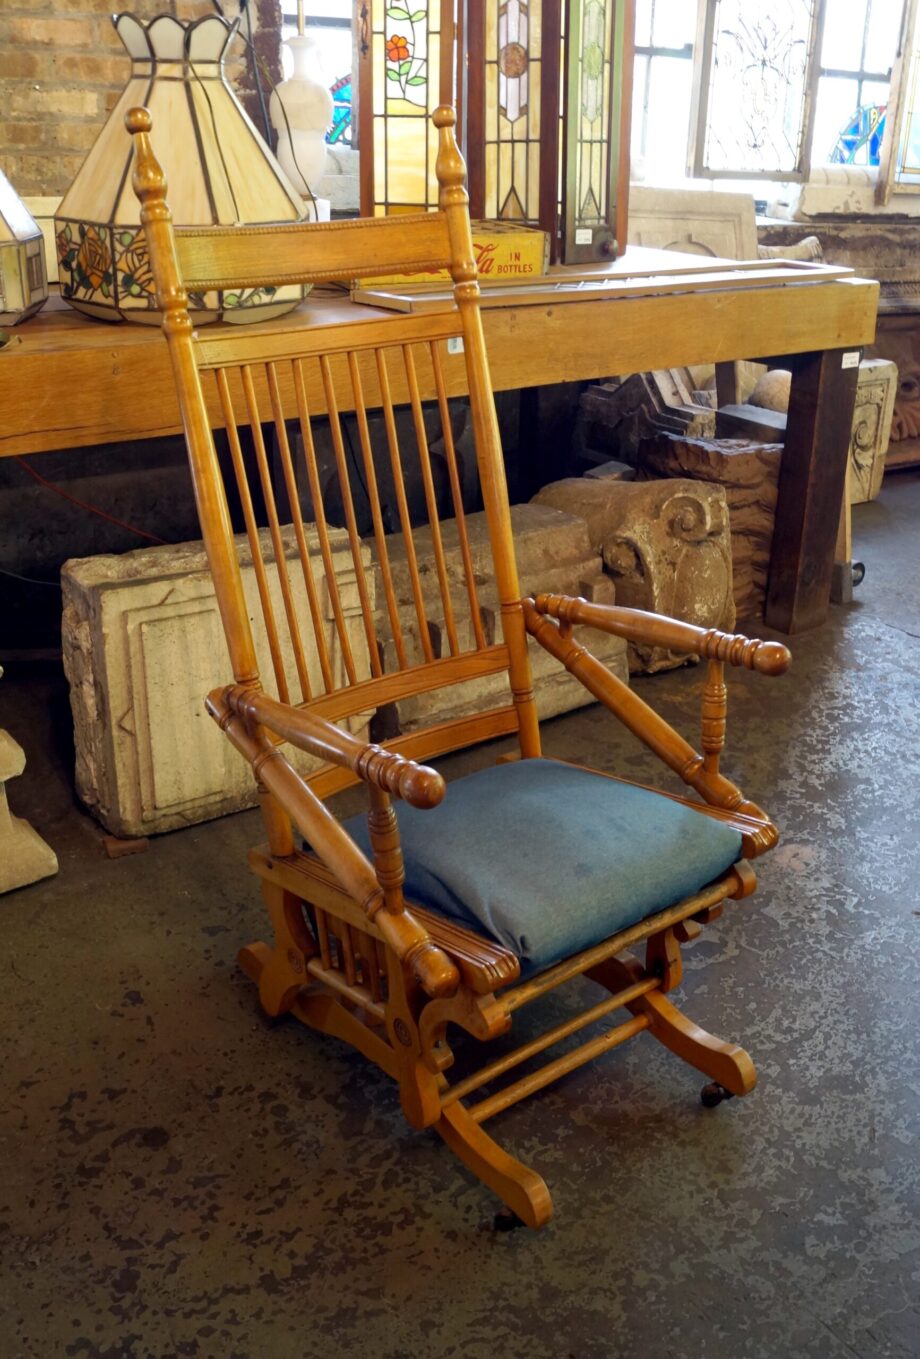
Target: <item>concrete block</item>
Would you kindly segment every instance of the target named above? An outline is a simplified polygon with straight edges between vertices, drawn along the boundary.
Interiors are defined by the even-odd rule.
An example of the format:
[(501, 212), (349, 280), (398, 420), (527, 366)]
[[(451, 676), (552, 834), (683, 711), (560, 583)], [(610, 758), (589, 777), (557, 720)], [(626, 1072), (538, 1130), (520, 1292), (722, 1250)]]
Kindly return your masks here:
[[(512, 506), (511, 520), (522, 595), (551, 592), (588, 596), (598, 602), (614, 602), (613, 584), (604, 574), (600, 551), (591, 545), (585, 520), (546, 505), (530, 504)], [(398, 728), (405, 732), (511, 701), (507, 677), (499, 674), (401, 701), (398, 707)], [(595, 701), (582, 685), (533, 641), (530, 646), (537, 706), (540, 718), (551, 717)], [(485, 634), (490, 642), (501, 638), (500, 616), (485, 515), (480, 512), (465, 517)], [(414, 533), (426, 613), (436, 655), (449, 655), (444, 608), (440, 594), (429, 528)], [(403, 536), (398, 534), (386, 538), (402, 630), (410, 662), (422, 658)], [(473, 640), (456, 520), (441, 524), (450, 596), (455, 610), (460, 648), (472, 648)], [(595, 631), (581, 630), (583, 643), (621, 678), (627, 678), (625, 642)], [(390, 627), (383, 608), (384, 594), (381, 579), (377, 579), (378, 634), (389, 637)], [(391, 640), (383, 647), (387, 669), (395, 668), (395, 651)]]
[(0, 894), (10, 891), (58, 873), (57, 856), (27, 821), (12, 814), (8, 805), (6, 783), (21, 774), (25, 767), (25, 753), (8, 731), (0, 729)]
[[(66, 562), (61, 574), (64, 598), (63, 651), (75, 725), (77, 789), (81, 798), (108, 830), (126, 839), (183, 827), (255, 804), (255, 785), (249, 768), (204, 711), (204, 698), (210, 690), (233, 679), (203, 545), (200, 541)], [(369, 678), (370, 670), (353, 564), (345, 530), (332, 530), (333, 560), (358, 678)], [(238, 551), (262, 679), (268, 692), (275, 692), (271, 662), (248, 543), (240, 537)], [(261, 536), (291, 699), (301, 700), (268, 531)], [(323, 692), (319, 666), (313, 645), (304, 578), (298, 567), (289, 571), (295, 609), (301, 621), (312, 692)], [(336, 681), (344, 682), (344, 668), (334, 629), (328, 589), (312, 530), (307, 530)], [(309, 757), (287, 748), (293, 763), (304, 772), (316, 765)], [(286, 558), (296, 558), (293, 530), (283, 529)], [(351, 719), (350, 730), (366, 736), (368, 713)]]

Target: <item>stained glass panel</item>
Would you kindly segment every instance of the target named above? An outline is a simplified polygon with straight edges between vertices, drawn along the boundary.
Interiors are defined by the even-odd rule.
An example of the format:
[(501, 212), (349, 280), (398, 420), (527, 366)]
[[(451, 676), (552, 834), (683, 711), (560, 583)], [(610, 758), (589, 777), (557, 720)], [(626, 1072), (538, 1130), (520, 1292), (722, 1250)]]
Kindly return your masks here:
[(566, 163), (565, 259), (571, 261), (599, 258), (613, 248), (603, 243), (613, 241), (612, 202), (618, 166), (618, 144), (610, 139), (618, 135), (618, 120), (610, 116), (620, 106), (624, 36), (622, 22), (617, 23), (618, 7), (613, 0), (571, 0), (567, 13), (568, 77)]
[(885, 106), (871, 105), (859, 109), (842, 129), (830, 157), (830, 163), (865, 166), (878, 166), (880, 162), (881, 141), (884, 134), (886, 111)]
[(736, 172), (777, 177), (801, 175), (806, 102), (816, 21), (817, 0), (770, 0), (769, 5), (753, 6), (747, 0), (715, 0), (711, 59), (702, 167), (710, 173)]
[(485, 0), (484, 13), (485, 100), (483, 138), (485, 153), (484, 216), (532, 223), (539, 217), (540, 82), (541, 74), (542, 0)]
[(369, 193), (362, 197), (363, 210), (373, 215), (433, 208), (437, 206), (437, 186), (434, 171), (437, 143), (430, 115), (441, 102), (453, 100), (453, 89), (442, 90), (441, 53), (442, 34), (452, 43), (452, 5), (449, 0), (371, 0), (369, 30), (361, 60), (361, 99), (370, 101), (369, 132), (373, 151)]
[(330, 89), (333, 100), (333, 123), (325, 138), (328, 144), (350, 145), (352, 141), (352, 114), (353, 110), (352, 87), (352, 76), (350, 71), (333, 83)]

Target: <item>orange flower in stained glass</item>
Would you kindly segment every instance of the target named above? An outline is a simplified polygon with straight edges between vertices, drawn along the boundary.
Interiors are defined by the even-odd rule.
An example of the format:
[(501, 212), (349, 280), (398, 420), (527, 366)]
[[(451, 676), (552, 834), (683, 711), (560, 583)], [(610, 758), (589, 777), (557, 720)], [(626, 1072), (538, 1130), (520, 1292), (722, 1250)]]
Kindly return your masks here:
[(77, 267), (81, 269), (92, 289), (99, 289), (111, 267), (112, 262), (108, 245), (103, 235), (93, 226), (89, 226), (81, 243), (76, 258)]
[(410, 55), (410, 51), (407, 40), (403, 35), (393, 35), (387, 40), (386, 49), (388, 62), (398, 63), (408, 59)]

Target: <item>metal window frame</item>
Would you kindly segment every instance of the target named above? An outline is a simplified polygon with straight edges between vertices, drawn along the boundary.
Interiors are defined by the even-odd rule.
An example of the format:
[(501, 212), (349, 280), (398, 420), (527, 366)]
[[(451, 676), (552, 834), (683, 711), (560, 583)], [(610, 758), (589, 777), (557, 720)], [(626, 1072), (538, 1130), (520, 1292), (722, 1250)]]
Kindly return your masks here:
[(646, 69), (641, 118), (641, 145), (643, 157), (647, 154), (646, 144), (647, 140), (649, 96), (651, 64), (655, 58), (664, 57), (675, 59), (683, 59), (695, 64), (696, 50), (693, 42), (689, 42), (680, 47), (671, 47), (655, 43), (655, 10), (656, 0), (651, 0), (651, 9), (649, 34), (650, 40), (648, 44), (639, 44), (637, 40), (633, 46), (633, 83), (636, 79), (635, 68), (636, 58), (643, 56), (648, 59)]

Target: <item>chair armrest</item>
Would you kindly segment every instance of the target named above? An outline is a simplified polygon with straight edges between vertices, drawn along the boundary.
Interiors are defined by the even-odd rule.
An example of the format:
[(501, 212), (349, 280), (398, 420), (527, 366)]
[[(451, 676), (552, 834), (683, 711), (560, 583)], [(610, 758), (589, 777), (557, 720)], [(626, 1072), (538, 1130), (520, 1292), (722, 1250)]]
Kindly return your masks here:
[(715, 629), (706, 629), (669, 617), (631, 608), (591, 603), (581, 598), (552, 594), (539, 594), (532, 601), (538, 613), (552, 617), (565, 624), (590, 626), (640, 644), (659, 646), (679, 653), (696, 654), (706, 659), (724, 662), (774, 676), (785, 672), (791, 661), (790, 651), (781, 643), (748, 638), (739, 634), (728, 634)]
[[(590, 605), (585, 601), (564, 596), (544, 595), (522, 601), (526, 631), (551, 654), (655, 754), (710, 805), (747, 816), (760, 824), (761, 832), (753, 851), (759, 853), (776, 843), (779, 833), (765, 812), (718, 770), (718, 754), (724, 739), (724, 686), (721, 682), (722, 659), (710, 658), (711, 682), (704, 693), (704, 755), (697, 752), (670, 724), (571, 635), (573, 622), (590, 625), (597, 615), (604, 630), (645, 640), (644, 619), (672, 625), (655, 635), (655, 643), (676, 647), (677, 639), (694, 640), (688, 650), (700, 653), (705, 637), (714, 636), (713, 648), (720, 649), (719, 638), (725, 638), (727, 651), (736, 653), (736, 664), (752, 663), (757, 653), (744, 647), (772, 645), (789, 656), (779, 644), (749, 643), (743, 638), (735, 638), (633, 610)], [(772, 666), (784, 660), (773, 653)], [(551, 618), (560, 618), (559, 627)], [(624, 627), (635, 631), (621, 632)]]
[(224, 704), (245, 720), (248, 726), (263, 726), (293, 745), (325, 761), (349, 769), (364, 781), (397, 796), (411, 805), (424, 809), (432, 808), (443, 800), (446, 788), (442, 775), (434, 770), (374, 744), (363, 743), (331, 722), (309, 712), (278, 701), (260, 691), (238, 686), (229, 686), (209, 696), (209, 703)]
[[(210, 693), (205, 706), (237, 750), (247, 759), (257, 779), (276, 800), (317, 854), (377, 928), (402, 965), (412, 972), (426, 995), (435, 998), (453, 995), (460, 982), (459, 970), (443, 950), (433, 943), (426, 929), (403, 904), (401, 874), (382, 877), (331, 812), (293, 768), (259, 725), (253, 726), (237, 708), (257, 697), (237, 685)], [(350, 741), (362, 752), (371, 750), (324, 721), (321, 728), (329, 728), (334, 737), (324, 730), (315, 736), (311, 730), (298, 745), (322, 758), (332, 758), (352, 769)], [(390, 828), (398, 849), (398, 830), (386, 792), (378, 782), (365, 775), (372, 784), (371, 798), (386, 804)], [(308, 716), (281, 704), (274, 705), (287, 715)], [(436, 772), (414, 765), (413, 769), (442, 778)], [(271, 710), (252, 701), (253, 712), (257, 706), (267, 717)]]

